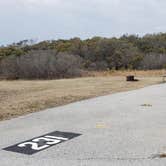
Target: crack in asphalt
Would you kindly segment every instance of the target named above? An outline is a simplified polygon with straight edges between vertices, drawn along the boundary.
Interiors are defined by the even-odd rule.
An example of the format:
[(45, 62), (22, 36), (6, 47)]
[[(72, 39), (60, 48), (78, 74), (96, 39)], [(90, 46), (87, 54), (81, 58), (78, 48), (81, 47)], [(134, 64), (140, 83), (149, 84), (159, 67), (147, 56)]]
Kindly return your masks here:
[(110, 160), (108, 161), (113, 160), (124, 160), (122, 161), (127, 160), (131, 160), (129, 161), (135, 160), (133, 161), (138, 160), (146, 160), (155, 159), (152, 157), (140, 157), (136, 158), (138, 157), (132, 158), (119, 158), (121, 157), (113, 158), (108, 158), (100, 157), (92, 158), (94, 157), (90, 158), (78, 158), (77, 160), (83, 161), (84, 160)]

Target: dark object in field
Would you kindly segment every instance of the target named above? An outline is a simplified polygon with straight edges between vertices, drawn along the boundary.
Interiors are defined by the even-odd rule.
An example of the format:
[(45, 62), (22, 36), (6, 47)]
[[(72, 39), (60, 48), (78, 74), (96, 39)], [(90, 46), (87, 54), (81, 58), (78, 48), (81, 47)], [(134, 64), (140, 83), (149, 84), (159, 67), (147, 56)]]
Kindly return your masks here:
[(133, 77), (135, 76), (133, 75), (129, 75), (127, 76), (126, 77), (126, 81), (139, 81)]
[(166, 158), (166, 154), (164, 153), (162, 154), (161, 155), (160, 153), (159, 158)]
[(163, 154), (157, 154), (152, 156), (152, 158), (166, 158), (166, 153), (161, 153)]

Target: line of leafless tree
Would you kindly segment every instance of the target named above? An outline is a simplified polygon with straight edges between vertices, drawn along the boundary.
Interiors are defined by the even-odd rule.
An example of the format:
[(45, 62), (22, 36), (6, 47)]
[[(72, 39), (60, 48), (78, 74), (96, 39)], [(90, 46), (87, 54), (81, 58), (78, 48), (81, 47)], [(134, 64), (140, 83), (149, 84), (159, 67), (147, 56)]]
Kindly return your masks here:
[(70, 54), (64, 53), (58, 53), (52, 50), (39, 50), (37, 51), (31, 51), (28, 53), (24, 55), (20, 56), (10, 56), (5, 58), (1, 60), (0, 65), (0, 71), (1, 77), (9, 79), (44, 79), (63, 78), (76, 77), (81, 76), (81, 69), (82, 59), (78, 56)]

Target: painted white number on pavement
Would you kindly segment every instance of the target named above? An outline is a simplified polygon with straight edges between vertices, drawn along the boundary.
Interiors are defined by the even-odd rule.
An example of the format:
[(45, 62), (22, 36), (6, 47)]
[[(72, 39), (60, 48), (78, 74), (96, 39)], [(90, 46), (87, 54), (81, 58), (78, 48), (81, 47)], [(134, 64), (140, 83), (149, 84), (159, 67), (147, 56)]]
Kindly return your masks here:
[(24, 154), (31, 155), (45, 149), (63, 142), (67, 141), (76, 137), (80, 136), (81, 134), (65, 132), (56, 131), (39, 137), (37, 137), (32, 139), (15, 145), (5, 148), (3, 150), (15, 152)]

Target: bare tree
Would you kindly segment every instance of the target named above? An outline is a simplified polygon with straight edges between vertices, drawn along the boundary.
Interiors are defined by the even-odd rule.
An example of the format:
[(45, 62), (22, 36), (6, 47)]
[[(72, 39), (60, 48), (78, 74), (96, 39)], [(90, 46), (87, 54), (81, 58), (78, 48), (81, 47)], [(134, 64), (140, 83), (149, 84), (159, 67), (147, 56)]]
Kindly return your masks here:
[(157, 69), (166, 68), (166, 54), (156, 54), (153, 53), (145, 55), (140, 65), (140, 68), (143, 69)]
[(67, 53), (60, 53), (56, 56), (56, 60), (55, 67), (57, 72), (57, 76), (61, 78), (69, 77), (73, 77), (80, 76), (81, 74), (82, 60), (79, 56), (66, 54)]
[(36, 51), (31, 51), (28, 53), (24, 55), (20, 56), (10, 56), (3, 59), (0, 63), (1, 75), (6, 78), (15, 79), (15, 78), (30, 79), (45, 79), (62, 78), (66, 78), (79, 76), (81, 75), (82, 59), (78, 56), (65, 53), (61, 53), (57, 54), (57, 52), (52, 50), (38, 50)]

